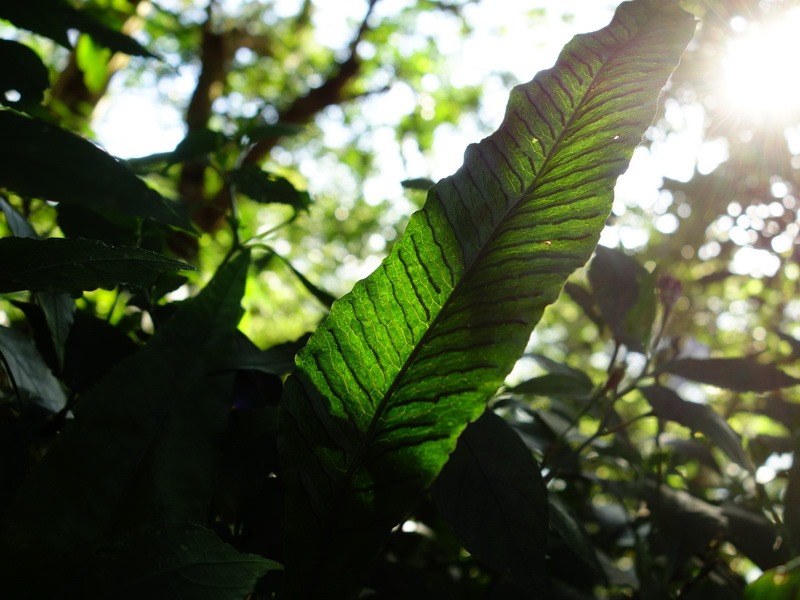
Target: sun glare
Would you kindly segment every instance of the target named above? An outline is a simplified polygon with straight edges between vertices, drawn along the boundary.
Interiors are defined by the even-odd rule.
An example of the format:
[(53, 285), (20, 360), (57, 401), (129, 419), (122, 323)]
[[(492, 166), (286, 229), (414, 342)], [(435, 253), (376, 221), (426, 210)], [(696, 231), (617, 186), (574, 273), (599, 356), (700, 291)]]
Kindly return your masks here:
[(794, 9), (787, 12), (780, 21), (768, 24), (747, 21), (741, 17), (737, 17), (731, 22), (732, 28), (740, 34), (729, 42), (728, 52), (723, 64), (727, 101), (744, 116), (758, 120), (783, 121), (800, 112), (800, 78), (797, 74), (797, 61), (800, 56), (800, 9)]

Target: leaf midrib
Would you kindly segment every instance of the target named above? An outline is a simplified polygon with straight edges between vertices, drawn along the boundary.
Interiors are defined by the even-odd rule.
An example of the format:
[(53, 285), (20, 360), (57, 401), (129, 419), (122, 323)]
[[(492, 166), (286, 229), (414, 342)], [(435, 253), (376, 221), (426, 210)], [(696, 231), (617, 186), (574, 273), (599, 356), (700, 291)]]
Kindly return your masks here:
[[(554, 150), (545, 157), (538, 172), (534, 176), (531, 182), (519, 195), (519, 199), (506, 210), (485, 242), (468, 266), (465, 265), (464, 271), (437, 313), (405, 361), (381, 400), (346, 470), (342, 484), (338, 486), (337, 496), (341, 496), (350, 486), (352, 480), (361, 464), (367, 448), (371, 445), (377, 431), (379, 422), (386, 411), (394, 394), (399, 388), (407, 372), (416, 362), (416, 358), (440, 320), (442, 315), (467, 280), (475, 265), (480, 263), (493, 243), (509, 216), (518, 206), (521, 201), (537, 188), (542, 177), (548, 170), (548, 166), (560, 151)], [(586, 92), (577, 104), (553, 144), (554, 149), (560, 148), (567, 133), (576, 120), (576, 115), (581, 113), (587, 101), (609, 64), (627, 49), (641, 34), (643, 26), (627, 41), (619, 46), (600, 66), (587, 87)], [(552, 71), (562, 62), (558, 59), (554, 66), (543, 72)], [(340, 500), (336, 497), (334, 504), (339, 506)], [(583, 35), (590, 36), (595, 35), (590, 33)]]

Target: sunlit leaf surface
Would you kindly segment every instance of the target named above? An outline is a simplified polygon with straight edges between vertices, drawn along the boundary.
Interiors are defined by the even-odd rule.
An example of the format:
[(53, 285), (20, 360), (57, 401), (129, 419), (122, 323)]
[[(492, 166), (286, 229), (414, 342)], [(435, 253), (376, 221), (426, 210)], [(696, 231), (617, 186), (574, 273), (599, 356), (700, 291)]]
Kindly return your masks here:
[(288, 520), (296, 526), (287, 537), (287, 597), (346, 597), (356, 592), (362, 571), (388, 534), (440, 471), (466, 424), (478, 417), (521, 353), (545, 306), (556, 298), (567, 276), (589, 258), (610, 209), (613, 186), (653, 117), (658, 95), (694, 30), (694, 20), (672, 3), (647, 0), (622, 4), (609, 27), (574, 39), (563, 51), (555, 67), (513, 90), (503, 124), (495, 134), (466, 150), (464, 167), (429, 190), (426, 206), (412, 217), (405, 234), (381, 266), (337, 303), (298, 358), (298, 368), (287, 383), (280, 420), (282, 453), (286, 464)]

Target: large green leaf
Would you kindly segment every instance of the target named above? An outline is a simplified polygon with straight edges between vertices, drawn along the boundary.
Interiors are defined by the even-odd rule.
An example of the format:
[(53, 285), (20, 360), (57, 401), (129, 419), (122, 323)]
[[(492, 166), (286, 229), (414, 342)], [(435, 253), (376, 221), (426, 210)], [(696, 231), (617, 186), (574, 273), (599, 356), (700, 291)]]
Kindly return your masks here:
[(512, 92), (505, 119), (496, 133), (466, 151), (464, 167), (429, 190), (426, 206), (412, 217), (403, 237), (380, 267), (338, 302), (298, 357), (296, 373), (288, 380), (281, 408), (280, 432), (287, 484), (287, 597), (345, 597), (354, 593), (371, 556), (441, 469), (464, 427), (478, 416), (521, 354), (545, 306), (556, 298), (567, 276), (589, 258), (610, 209), (613, 186), (653, 117), (658, 94), (694, 31), (694, 19), (671, 2), (641, 0), (622, 4), (608, 28), (576, 38), (566, 46), (555, 66)]
[(9, 111), (0, 111), (0, 129), (3, 133), (3, 142), (0, 146), (0, 186), (22, 195), (37, 197), (52, 201), (78, 204), (94, 210), (115, 212), (154, 220), (186, 230), (192, 229), (187, 219), (176, 213), (163, 197), (148, 186), (123, 164), (85, 139), (51, 124), (21, 116)]
[(0, 239), (0, 264), (4, 265), (0, 277), (0, 293), (25, 290), (38, 291), (75, 291), (92, 290), (99, 287), (112, 288), (119, 284), (141, 287), (151, 285), (161, 273), (195, 268), (189, 265), (146, 250), (134, 248), (108, 246), (96, 240), (51, 238), (44, 240), (15, 237)]
[(106, 542), (120, 532), (159, 520), (206, 521), (214, 486), (216, 461), (224, 438), (233, 396), (233, 373), (221, 370), (223, 357), (232, 349), (249, 260), (244, 254), (225, 266), (199, 295), (186, 303), (162, 325), (144, 348), (117, 365), (87, 393), (83, 395), (75, 409), (75, 419), (61, 432), (41, 463), (22, 485), (6, 514), (0, 532), (0, 556), (13, 561), (21, 581), (28, 570), (45, 568), (41, 563), (52, 560), (51, 569), (61, 564), (60, 556), (79, 546)]

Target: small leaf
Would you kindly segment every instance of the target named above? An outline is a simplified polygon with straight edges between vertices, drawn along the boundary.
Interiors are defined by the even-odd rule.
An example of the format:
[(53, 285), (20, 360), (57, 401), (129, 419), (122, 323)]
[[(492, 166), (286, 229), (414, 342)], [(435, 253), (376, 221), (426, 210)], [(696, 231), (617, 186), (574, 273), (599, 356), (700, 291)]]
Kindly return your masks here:
[(566, 502), (564, 502), (558, 494), (549, 493), (550, 525), (555, 532), (574, 553), (599, 574), (605, 574), (598, 559), (597, 554), (586, 530), (578, 518)]
[(252, 554), (241, 554), (231, 546), (221, 541), (214, 532), (197, 524), (178, 522), (161, 522), (147, 525), (136, 531), (95, 549), (78, 572), (69, 573), (64, 596), (88, 599), (139, 600), (145, 598), (180, 598), (196, 600), (241, 600), (253, 592), (259, 579), (268, 572), (283, 569), (278, 563)]
[(580, 399), (588, 398), (591, 394), (594, 386), (589, 382), (582, 381), (566, 375), (550, 373), (542, 376), (531, 378), (507, 390), (512, 393), (534, 395), (546, 397), (566, 397)]
[(27, 290), (33, 291), (72, 292), (125, 285), (133, 287), (143, 287), (151, 284), (163, 272), (179, 270), (195, 270), (192, 266), (143, 249), (106, 246), (101, 242), (93, 240), (53, 238), (42, 240), (33, 240), (25, 238), (1, 238), (0, 243), (0, 264), (5, 265), (0, 275), (0, 293)]
[(0, 129), (3, 133), (3, 143), (0, 147), (0, 186), (22, 195), (35, 197), (57, 202), (74, 203), (96, 210), (116, 212), (155, 220), (188, 231), (193, 230), (187, 219), (176, 213), (163, 197), (149, 187), (123, 164), (85, 139), (56, 126), (7, 111), (0, 111)]
[(110, 50), (99, 45), (90, 37), (86, 35), (81, 35), (75, 48), (75, 57), (77, 66), (83, 74), (83, 78), (87, 89), (96, 94), (102, 91), (108, 83), (108, 62), (112, 54)]
[(271, 124), (259, 122), (253, 123), (245, 123), (239, 130), (240, 141), (244, 144), (252, 144), (265, 139), (296, 135), (302, 132), (304, 128), (298, 125), (290, 123), (277, 123)]
[[(762, 515), (745, 509), (735, 505), (724, 505), (721, 510), (728, 523), (726, 537), (738, 550), (757, 565), (760, 569), (764, 570), (778, 566), (790, 558), (789, 545), (782, 538), (780, 530), (777, 526)], [(784, 498), (784, 507), (799, 506), (789, 503), (789, 498)], [(790, 514), (797, 511), (786, 510), (786, 518)]]
[(796, 600), (800, 595), (800, 556), (781, 566), (767, 571), (745, 588), (744, 596), (745, 600)]
[(656, 309), (655, 277), (636, 261), (619, 250), (598, 246), (594, 258), (591, 263), (588, 274), (594, 296), (605, 321), (610, 328), (616, 340), (636, 352), (643, 352), (649, 340)]
[(224, 362), (224, 368), (239, 370), (253, 370), (272, 375), (284, 375), (292, 371), (294, 367), (295, 356), (307, 342), (309, 335), (305, 335), (297, 340), (277, 345), (264, 350), (260, 350), (252, 344), (237, 343), (234, 352)]
[(259, 203), (277, 203), (288, 204), (298, 210), (306, 210), (311, 202), (310, 197), (307, 192), (298, 191), (287, 179), (265, 171), (254, 165), (246, 165), (231, 172), (230, 177), (231, 181), (239, 191)]
[(32, 227), (23, 216), (14, 209), (4, 198), (0, 197), (0, 209), (4, 214), (9, 228), (14, 236), (35, 239), (39, 239), (38, 235)]
[(65, 348), (68, 336), (73, 323), (75, 308), (75, 303), (69, 294), (43, 291), (36, 294), (37, 301), (43, 312), (52, 340), (59, 367), (63, 366)]
[[(48, 71), (38, 54), (27, 46), (11, 40), (0, 39), (0, 65), (4, 65), (0, 71), (0, 104), (21, 108), (30, 105), (36, 105), (41, 103), (50, 84)], [(9, 100), (8, 92), (16, 92), (20, 97), (15, 100)]]
[(668, 373), (694, 381), (739, 392), (764, 392), (793, 386), (799, 384), (800, 380), (789, 375), (771, 364), (762, 364), (754, 357), (738, 357), (734, 358), (693, 359), (689, 358), (672, 360), (662, 365), (658, 371)]
[(427, 178), (415, 178), (411, 179), (407, 179), (400, 182), (403, 188), (423, 191), (427, 191), (427, 190), (435, 185), (435, 182)]
[(59, 412), (66, 404), (66, 397), (59, 383), (45, 363), (32, 341), (17, 330), (0, 326), (0, 350), (8, 363), (14, 380), (24, 400), (29, 400), (43, 407), (52, 412)]
[(272, 255), (282, 261), (309, 292), (326, 308), (330, 308), (335, 301), (336, 297), (314, 284), (304, 275), (294, 267), (288, 259), (277, 253), (274, 249), (269, 248)]
[(518, 583), (535, 590), (543, 578), (548, 524), (547, 492), (538, 467), (529, 450), (504, 420), (488, 410), (463, 432), (454, 451), (430, 490), (437, 507), (467, 550), (499, 572), (508, 574)]
[[(94, 14), (86, 10), (78, 10), (68, 6), (65, 13), (69, 27), (77, 29), (91, 36), (95, 43), (110, 50), (134, 56), (158, 58), (149, 51), (133, 38), (107, 26)], [(43, 0), (33, 0), (38, 3)]]
[(228, 142), (227, 136), (223, 132), (207, 129), (201, 129), (188, 132), (185, 138), (179, 142), (168, 158), (168, 162), (173, 164), (201, 158), (218, 151)]
[(641, 389), (641, 391), (659, 418), (672, 421), (704, 434), (710, 442), (718, 447), (732, 460), (747, 470), (753, 470), (749, 460), (743, 450), (740, 437), (728, 424), (722, 416), (712, 410), (708, 405), (689, 402), (683, 399), (670, 389), (662, 386), (649, 386)]

